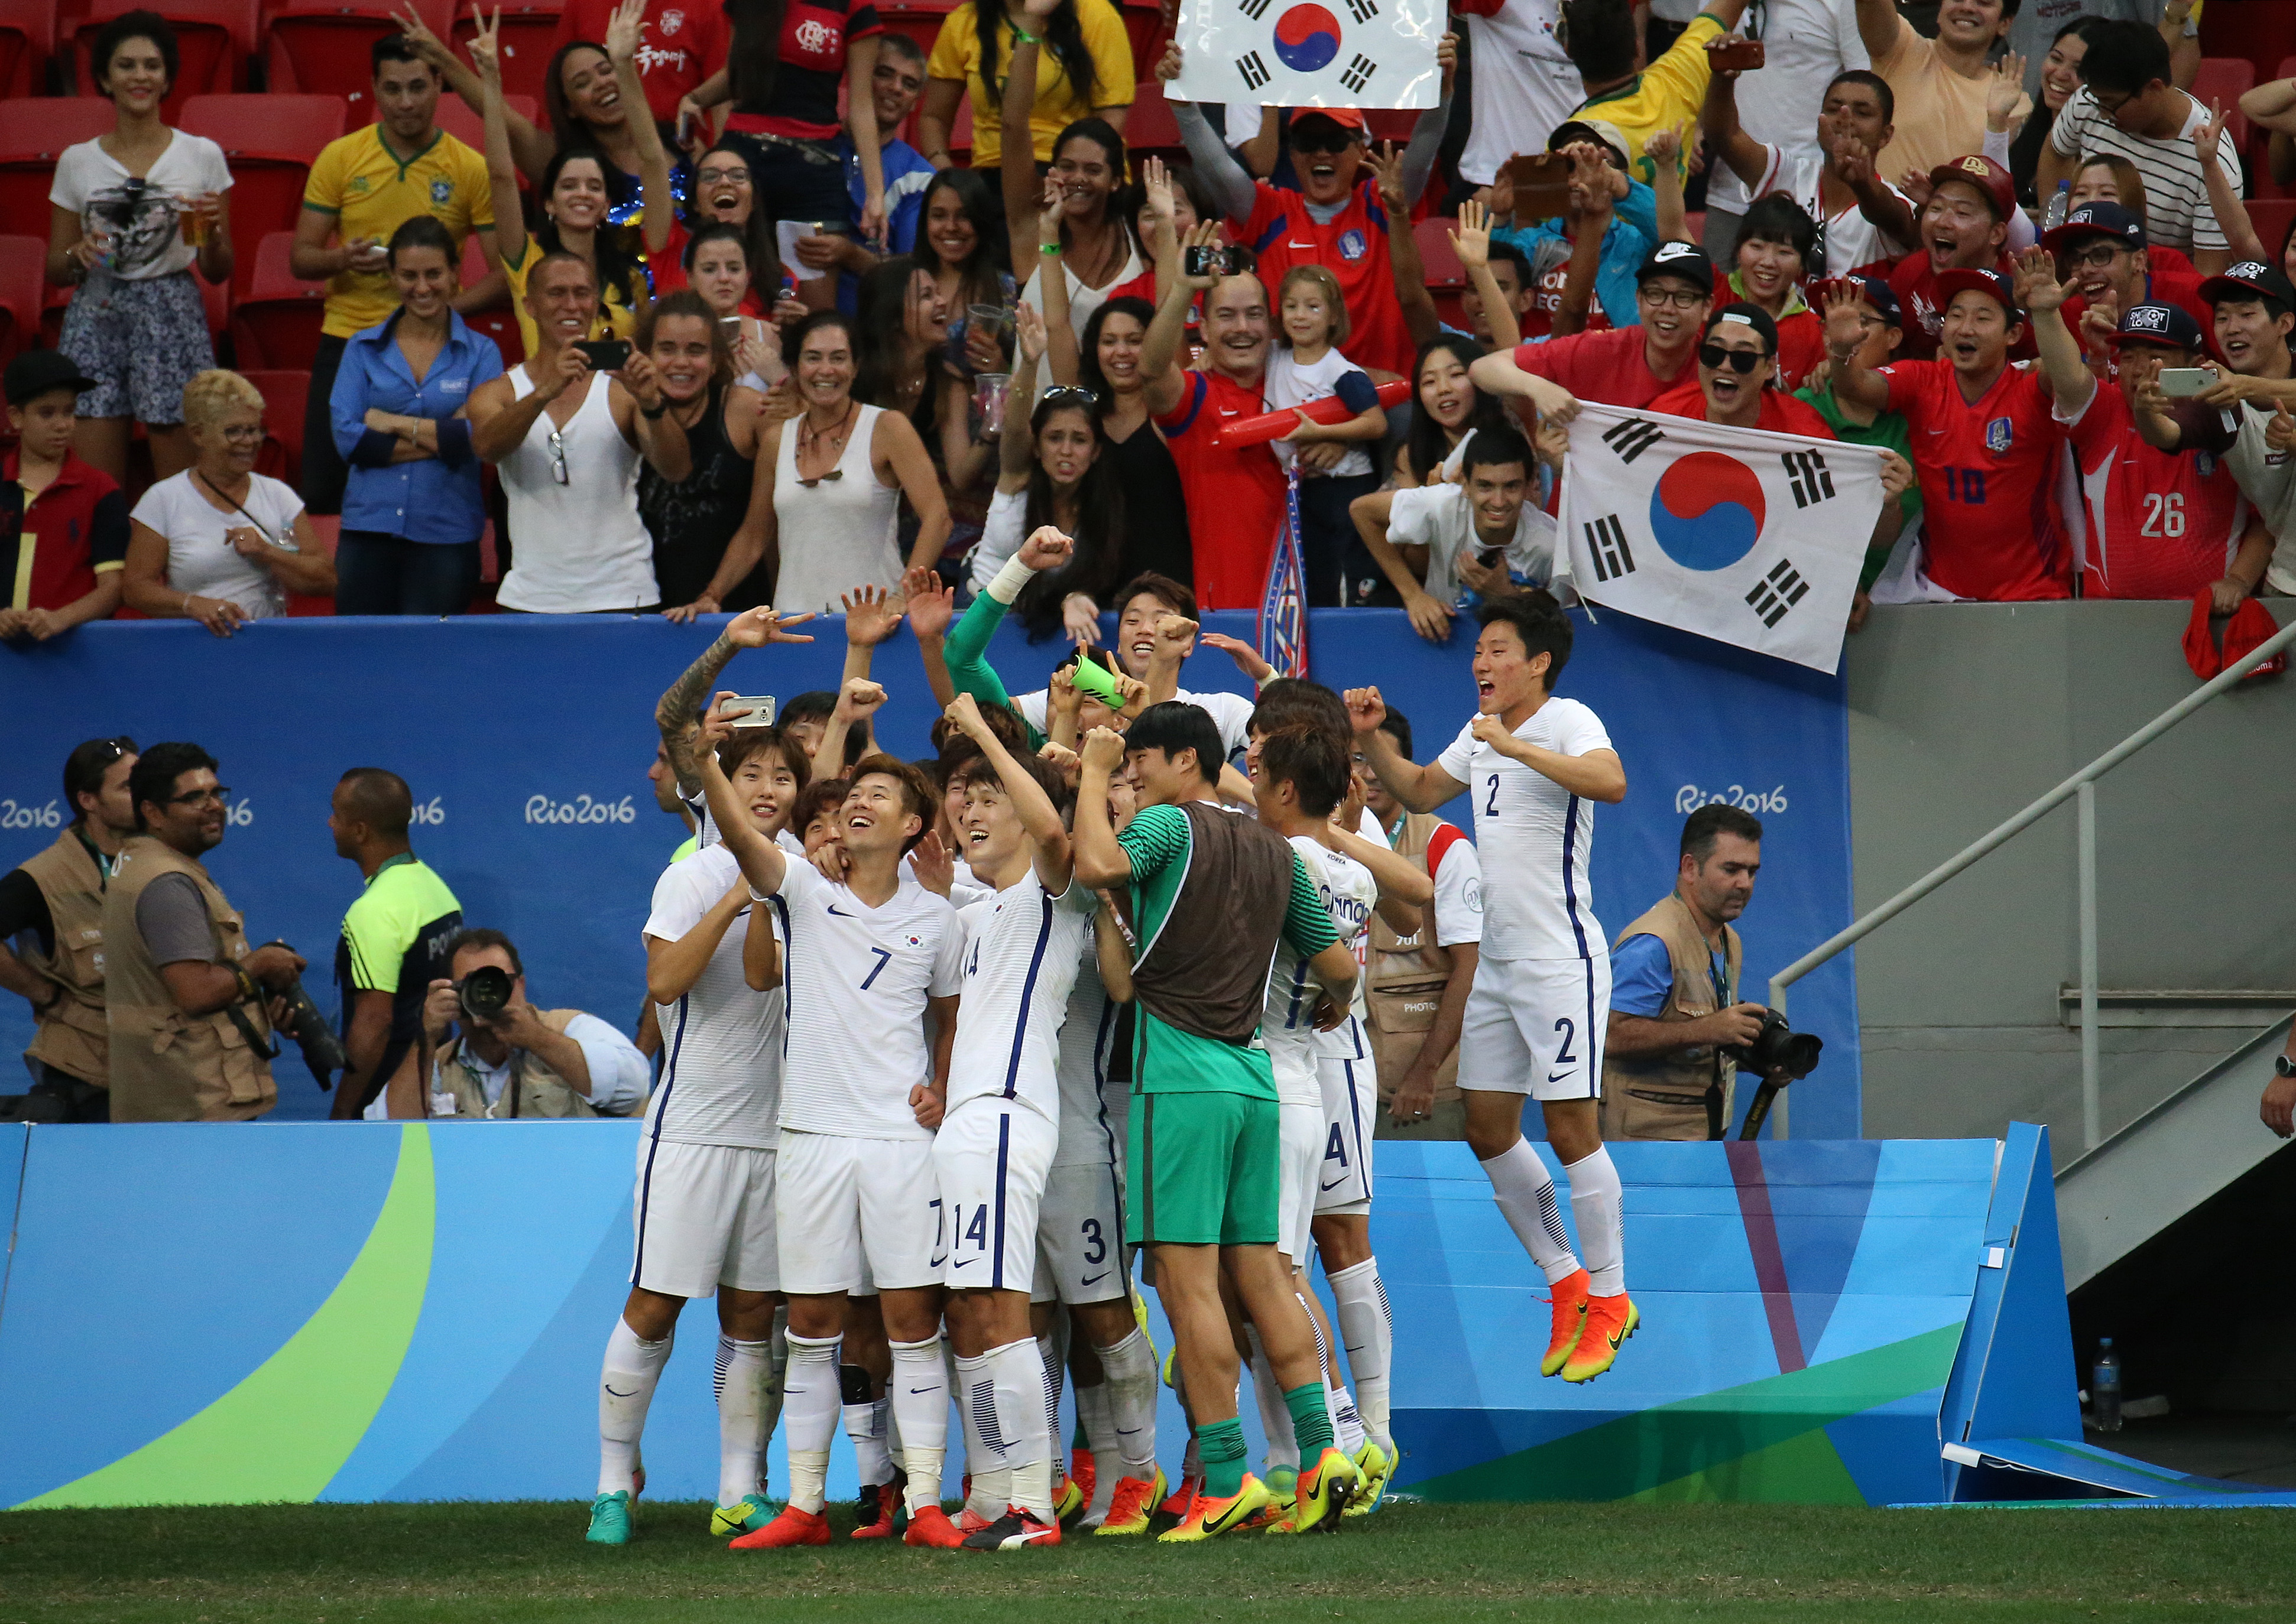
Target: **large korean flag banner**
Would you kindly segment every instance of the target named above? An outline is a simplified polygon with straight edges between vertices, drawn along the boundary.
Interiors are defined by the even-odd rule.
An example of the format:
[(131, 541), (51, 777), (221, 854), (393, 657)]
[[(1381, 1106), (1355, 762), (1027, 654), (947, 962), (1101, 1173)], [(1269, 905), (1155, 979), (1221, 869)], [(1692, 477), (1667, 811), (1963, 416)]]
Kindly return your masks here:
[(1833, 673), (1836, 672), (1861, 563), (1883, 499), (1881, 453), (1830, 440), (1725, 427), (1669, 415), (1586, 404), (1571, 425), (1559, 517), (1571, 581), (1581, 597), (1633, 615)]
[(1172, 88), (1177, 100), (1230, 104), (1425, 110), (1439, 104), (1441, 81), (1435, 53), (1444, 29), (1443, 8), (1432, 0), (1185, 0), (1176, 35), (1183, 48), (1183, 70)]

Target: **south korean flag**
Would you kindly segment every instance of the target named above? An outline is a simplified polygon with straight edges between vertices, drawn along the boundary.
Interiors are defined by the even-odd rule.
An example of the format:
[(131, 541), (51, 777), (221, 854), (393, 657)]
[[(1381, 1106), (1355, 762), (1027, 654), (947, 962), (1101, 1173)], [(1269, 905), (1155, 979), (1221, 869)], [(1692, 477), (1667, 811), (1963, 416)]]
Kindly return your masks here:
[(1372, 109), (1427, 109), (1438, 105), (1441, 88), (1435, 53), (1444, 29), (1443, 10), (1431, 0), (1185, 0), (1176, 37), (1183, 48), (1183, 70), (1171, 88), (1174, 100), (1234, 104)]
[(1881, 452), (1833, 441), (1712, 425), (1702, 420), (1589, 404), (1570, 424), (1558, 522), (1571, 583), (1583, 599), (1830, 673), (1838, 671), (1847, 622), (1866, 547), (1884, 499)]

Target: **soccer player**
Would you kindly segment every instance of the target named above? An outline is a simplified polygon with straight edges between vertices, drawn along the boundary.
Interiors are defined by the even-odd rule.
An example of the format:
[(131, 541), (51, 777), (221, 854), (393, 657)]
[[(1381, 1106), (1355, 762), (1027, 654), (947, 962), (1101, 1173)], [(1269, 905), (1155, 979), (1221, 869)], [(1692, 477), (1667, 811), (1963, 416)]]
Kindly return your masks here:
[(1854, 297), (1838, 293), (1826, 303), (1833, 396), (1868, 410), (1902, 412), (1907, 421), (1915, 469), (1923, 493), (1925, 559), (1928, 579), (1954, 596), (1990, 601), (2062, 599), (2070, 595), (2070, 561), (2055, 491), (2062, 432), (2053, 418), (2046, 376), (2011, 364), (2011, 347), (2025, 338), (2025, 325), (2011, 279), (1991, 269), (1954, 269), (1939, 275), (1936, 288), (1945, 301), (1943, 352), (1936, 360), (1895, 361), (1875, 371), (1868, 363), (1867, 335)]
[[(609, 1340), (600, 1384), (601, 1477), (587, 1538), (610, 1545), (626, 1542), (630, 1534), (644, 1422), (685, 1301), (718, 1294), (720, 1333), (717, 1364), (721, 1446), (720, 1482), (709, 1529), (722, 1538), (765, 1528), (773, 1514), (764, 1497), (764, 1453), (779, 1394), (771, 1369), (780, 1276), (774, 1202), (784, 1032), (782, 968), (771, 910), (753, 902), (735, 860), (721, 842), (672, 864), (658, 880), (644, 931), (650, 998), (664, 1042), (661, 1078), (649, 1102), (637, 1158), (631, 1291)], [(771, 727), (735, 730), (716, 716), (672, 754), (687, 761), (715, 743), (712, 765), (731, 780), (731, 801), (743, 827), (768, 843), (784, 828), (808, 772), (805, 752)]]
[[(840, 1418), (840, 1344), (847, 1293), (873, 1278), (892, 1350), (892, 1406), (906, 1473), (907, 1544), (954, 1548), (962, 1539), (939, 1505), (948, 1399), (940, 1339), (942, 1219), (932, 1159), (932, 1135), (942, 1117), (957, 1018), (964, 933), (950, 905), (905, 872), (901, 861), (931, 828), (937, 797), (920, 770), (879, 754), (855, 764), (834, 858), (846, 877), (835, 882), (747, 825), (726, 775), (706, 756), (701, 776), (721, 836), (758, 897), (773, 899), (783, 938), (788, 1035), (776, 1163), (775, 1216), (782, 1286), (788, 1300), (790, 1356), (784, 1400), (791, 1481), (787, 1506), (770, 1523), (734, 1541), (737, 1549), (826, 1544), (831, 1535), (823, 1511), (829, 1447)], [(758, 608), (734, 619), (729, 636), (800, 641), (787, 627), (803, 620)]]
[(1689, 375), (1702, 328), (1712, 304), (1715, 277), (1711, 260), (1693, 244), (1672, 241), (1661, 244), (1636, 272), (1638, 323), (1521, 346), (1510, 354), (1486, 355), (1470, 368), (1471, 381), (1488, 395), (1529, 398), (1542, 415), (1570, 420), (1579, 399), (1634, 409), (1646, 405)]
[[(1459, 1080), (1466, 1105), (1466, 1133), (1508, 1223), (1551, 1284), (1552, 1329), (1541, 1374), (1583, 1383), (1609, 1369), (1639, 1318), (1624, 1285), (1620, 1180), (1598, 1131), (1601, 1053), (1611, 989), (1605, 936), (1591, 909), (1592, 803), (1619, 804), (1628, 790), (1625, 771), (1599, 718), (1581, 702), (1555, 697), (1553, 688), (1571, 651), (1571, 625), (1550, 596), (1538, 592), (1486, 606), (1472, 664), (1479, 713), (1431, 765), (1412, 764), (1380, 727), (1385, 708), (1376, 686), (1349, 690), (1345, 698), (1358, 743), (1374, 771), (1403, 807), (1426, 812), (1471, 791), (1484, 883), (1485, 922), (1478, 969), (1463, 1022)], [(1539, 1100), (1547, 1138), (1567, 1175), (1586, 1267), (1568, 1247), (1551, 1179), (1520, 1130), (1524, 1094)]]
[[(1303, 1532), (1341, 1513), (1360, 1480), (1359, 1469), (1336, 1449), (1311, 1327), (1276, 1249), (1279, 1122), (1273, 1072), (1258, 1037), (1268, 973), (1279, 939), (1308, 956), (1316, 983), (1339, 1004), (1353, 991), (1355, 960), (1337, 938), (1298, 854), (1275, 833), (1218, 806), (1213, 796), (1220, 742), (1209, 716), (1193, 706), (1151, 706), (1123, 736), (1095, 728), (1081, 754), (1075, 839), (1077, 874), (1089, 886), (1128, 885), (1137, 952), (1130, 974), (1136, 1007), (1131, 1127), (1128, 1138), (1128, 1240), (1153, 1247), (1156, 1285), (1171, 1324), (1205, 1470), (1204, 1491), (1164, 1542), (1202, 1541), (1248, 1522), (1269, 1503), (1267, 1488), (1246, 1469), (1244, 1437), (1234, 1412), (1238, 1359), (1221, 1292), (1225, 1278), (1260, 1334), (1283, 1391), (1303, 1458), (1316, 1462), (1297, 1481), (1293, 1527)], [(1109, 819), (1109, 776), (1128, 760), (1142, 809), (1119, 834)]]

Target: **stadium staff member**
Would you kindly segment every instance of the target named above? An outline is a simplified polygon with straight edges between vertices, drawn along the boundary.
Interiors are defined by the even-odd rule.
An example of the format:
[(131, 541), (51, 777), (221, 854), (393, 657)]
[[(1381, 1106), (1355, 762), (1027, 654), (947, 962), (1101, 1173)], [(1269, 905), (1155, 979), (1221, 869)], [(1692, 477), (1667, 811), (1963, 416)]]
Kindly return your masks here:
[[(651, 1068), (633, 1043), (603, 1019), (572, 1009), (537, 1010), (529, 1002), (522, 965), (513, 943), (498, 929), (463, 929), (447, 944), (450, 979), (432, 980), (422, 1010), (424, 1037), (434, 1054), (428, 1114), (501, 1120), (514, 1117), (580, 1118), (635, 1115), (645, 1095)], [(481, 967), (497, 967), (511, 977), (510, 999), (497, 1016), (476, 1021), (463, 1008), (459, 988)], [(369, 1119), (381, 1119), (389, 1103), (385, 1097), (366, 1108)]]
[(1605, 1047), (1602, 1130), (1603, 1139), (1683, 1140), (1719, 1139), (1730, 1117), (1735, 1068), (1720, 1047), (1751, 1042), (1760, 1031), (1765, 1007), (1738, 1000), (1742, 944), (1730, 924), (1750, 902), (1760, 862), (1761, 826), (1756, 818), (1726, 804), (1707, 804), (1691, 812), (1683, 828), (1677, 877), (1673, 891), (1626, 928), (1611, 949), (1612, 993)]
[(103, 994), (102, 910), (104, 885), (135, 820), (127, 784), (136, 758), (135, 741), (124, 737), (85, 741), (70, 752), (64, 768), (65, 801), (75, 815), (53, 845), (0, 877), (0, 985), (31, 1004), (37, 1033), (24, 1057), (34, 1079), (31, 1094), (53, 1098), (29, 1114), (35, 1119), (81, 1122), (109, 1120), (108, 1032)]
[(111, 1114), (113, 1122), (244, 1121), (268, 1111), (277, 1099), (268, 1062), (276, 1050), (271, 1028), (285, 1013), (283, 1000), (264, 998), (258, 986), (280, 992), (292, 984), (307, 964), (303, 958), (279, 943), (250, 950), (242, 918), (198, 860), (224, 839), (230, 791), (217, 781), (216, 759), (194, 743), (158, 743), (138, 757), (127, 779), (136, 831), (123, 843), (104, 892), (102, 916)]
[(338, 1120), (356, 1119), (386, 1089), (390, 1115), (421, 1116), (422, 1010), (432, 982), (448, 973), (448, 944), (463, 927), (460, 904), (440, 877), (413, 854), (407, 836), (414, 805), (409, 787), (398, 775), (379, 768), (354, 768), (344, 774), (332, 793), (329, 826), (338, 855), (359, 864), (365, 887), (345, 914), (336, 949), (335, 979), (341, 994), (344, 1047), (348, 1064), (334, 1098), (332, 1115)]

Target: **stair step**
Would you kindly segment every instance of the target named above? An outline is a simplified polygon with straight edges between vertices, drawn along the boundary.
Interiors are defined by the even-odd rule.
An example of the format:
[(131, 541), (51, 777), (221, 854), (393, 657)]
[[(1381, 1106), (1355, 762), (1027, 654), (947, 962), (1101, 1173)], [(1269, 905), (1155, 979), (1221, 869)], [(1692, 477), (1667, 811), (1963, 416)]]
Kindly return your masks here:
[[(2097, 995), (2099, 1027), (2213, 1027), (2252, 1029), (2269, 1024), (2296, 1009), (2296, 989), (2100, 989)], [(2060, 987), (2061, 1020), (2069, 1029), (2080, 1026), (2081, 990), (2070, 985)]]

